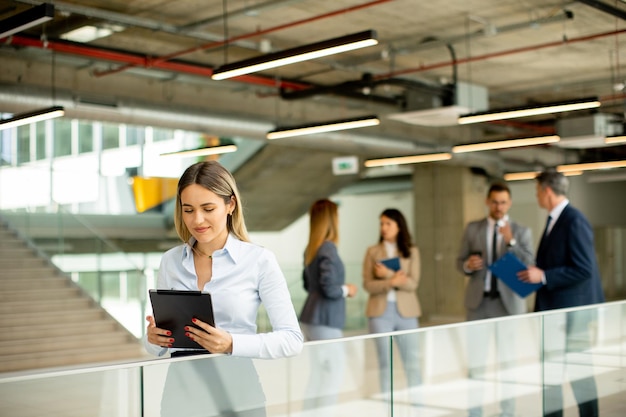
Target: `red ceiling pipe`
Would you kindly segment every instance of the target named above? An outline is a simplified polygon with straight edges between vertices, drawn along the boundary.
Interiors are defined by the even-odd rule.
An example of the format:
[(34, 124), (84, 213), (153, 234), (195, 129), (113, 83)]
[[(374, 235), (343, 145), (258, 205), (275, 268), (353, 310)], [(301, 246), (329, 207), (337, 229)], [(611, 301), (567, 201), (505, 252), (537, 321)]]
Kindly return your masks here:
[(626, 29), (623, 29), (614, 31), (585, 36), (542, 44), (482, 55), (457, 59), (453, 61), (442, 62), (428, 65), (391, 72), (374, 76), (374, 79), (385, 79), (406, 74), (426, 71), (444, 67), (478, 61), (509, 55), (537, 50), (545, 48), (560, 46), (573, 43), (588, 41), (604, 37), (618, 35), (626, 33)]
[[(160, 62), (166, 61), (191, 53), (218, 47), (249, 38), (256, 37), (280, 30), (290, 28), (334, 16), (389, 2), (394, 0), (377, 0), (371, 2), (338, 10), (331, 12), (296, 21), (266, 29), (246, 34), (244, 34), (220, 41), (211, 42), (191, 48), (154, 58), (145, 57), (146, 63), (141, 65), (147, 67), (151, 67)], [(137, 66), (137, 64), (129, 63), (127, 65), (111, 70), (93, 72), (97, 76), (103, 76), (118, 73), (132, 67)]]
[[(5, 44), (10, 45), (48, 49), (58, 52), (92, 58), (102, 60), (132, 64), (135, 66), (146, 66), (146, 58), (142, 56), (129, 53), (112, 51), (90, 46), (80, 45), (66, 42), (52, 41), (43, 41), (39, 39), (15, 35), (5, 39)], [(155, 62), (152, 67), (158, 69), (207, 77), (211, 76), (213, 72), (212, 68), (203, 66), (185, 63), (169, 61)], [(237, 76), (238, 81), (251, 84), (300, 90), (309, 87), (308, 84), (277, 80), (267, 77), (252, 75)]]

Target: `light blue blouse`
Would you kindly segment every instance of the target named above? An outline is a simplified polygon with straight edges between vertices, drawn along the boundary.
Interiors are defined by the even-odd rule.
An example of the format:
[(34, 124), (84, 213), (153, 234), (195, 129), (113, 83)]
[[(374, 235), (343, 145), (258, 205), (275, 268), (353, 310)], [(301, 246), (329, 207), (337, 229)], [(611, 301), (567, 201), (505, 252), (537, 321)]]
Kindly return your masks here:
[[(229, 234), (224, 248), (213, 253), (213, 266), (212, 277), (202, 290), (211, 293), (216, 326), (231, 333), (233, 340), (233, 356), (268, 359), (293, 356), (301, 352), (303, 344), (303, 338), (284, 276), (273, 253), (265, 248), (252, 243), (242, 241)], [(196, 238), (191, 238), (189, 242), (170, 249), (162, 256), (157, 283), (157, 289), (198, 290), (192, 248)], [(262, 302), (267, 312), (272, 326), (272, 332), (257, 334), (256, 324), (258, 309)], [(159, 356), (165, 355), (169, 349), (150, 344), (144, 336), (144, 345), (149, 353)]]

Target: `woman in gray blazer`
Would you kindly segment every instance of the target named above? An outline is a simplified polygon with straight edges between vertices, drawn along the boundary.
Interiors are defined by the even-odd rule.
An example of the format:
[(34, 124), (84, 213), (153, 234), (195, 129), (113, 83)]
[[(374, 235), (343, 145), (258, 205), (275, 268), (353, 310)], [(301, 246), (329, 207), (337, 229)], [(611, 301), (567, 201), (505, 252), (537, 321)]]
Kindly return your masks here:
[[(344, 326), (346, 317), (345, 297), (354, 297), (357, 291), (356, 284), (345, 284), (345, 268), (337, 252), (338, 234), (338, 205), (326, 198), (315, 202), (310, 209), (310, 229), (309, 240), (304, 255), (303, 285), (308, 294), (300, 315), (300, 324), (306, 341), (339, 338), (343, 336), (342, 330)], [(341, 344), (329, 343), (310, 347), (312, 365), (304, 406), (306, 410), (334, 404), (341, 386), (345, 355)]]

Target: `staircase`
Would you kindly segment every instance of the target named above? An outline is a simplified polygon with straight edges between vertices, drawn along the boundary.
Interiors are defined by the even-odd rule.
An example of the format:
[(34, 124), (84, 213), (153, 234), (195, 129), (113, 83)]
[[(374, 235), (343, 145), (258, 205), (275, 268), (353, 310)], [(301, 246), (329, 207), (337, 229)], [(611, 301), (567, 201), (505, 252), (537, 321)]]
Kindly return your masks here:
[(145, 353), (140, 342), (65, 275), (16, 234), (5, 226), (0, 225), (0, 353), (0, 372), (9, 372), (122, 360), (145, 359)]

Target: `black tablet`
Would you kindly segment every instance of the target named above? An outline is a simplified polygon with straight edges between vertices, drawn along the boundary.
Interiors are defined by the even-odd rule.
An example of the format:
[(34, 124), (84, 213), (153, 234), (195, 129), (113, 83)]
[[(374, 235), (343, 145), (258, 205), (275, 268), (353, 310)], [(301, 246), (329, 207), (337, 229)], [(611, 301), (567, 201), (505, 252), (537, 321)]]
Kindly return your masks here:
[(172, 331), (172, 336), (175, 340), (172, 347), (177, 348), (183, 348), (204, 349), (198, 344), (185, 335), (185, 326), (191, 326), (198, 327), (191, 322), (194, 317), (214, 327), (214, 320), (211, 297), (210, 293), (197, 291), (149, 289), (149, 294), (152, 306), (154, 316), (157, 327)]

